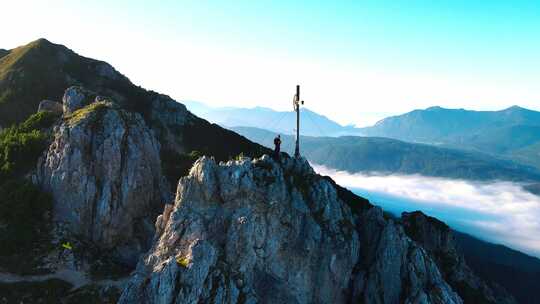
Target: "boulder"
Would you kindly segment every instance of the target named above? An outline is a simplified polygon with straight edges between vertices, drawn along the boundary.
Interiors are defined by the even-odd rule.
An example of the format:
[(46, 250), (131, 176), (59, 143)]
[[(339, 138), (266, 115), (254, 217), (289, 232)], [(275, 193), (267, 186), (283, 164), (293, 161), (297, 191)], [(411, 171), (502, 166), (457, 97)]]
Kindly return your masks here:
[(63, 111), (66, 116), (86, 106), (95, 101), (96, 94), (82, 87), (76, 86), (72, 86), (65, 91), (62, 102), (63, 102)]

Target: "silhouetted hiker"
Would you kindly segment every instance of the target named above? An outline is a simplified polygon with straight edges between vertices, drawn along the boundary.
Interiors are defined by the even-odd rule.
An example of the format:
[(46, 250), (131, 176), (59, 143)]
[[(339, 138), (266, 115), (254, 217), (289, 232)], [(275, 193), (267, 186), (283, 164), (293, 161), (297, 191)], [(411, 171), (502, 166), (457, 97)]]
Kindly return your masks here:
[(274, 151), (274, 155), (277, 160), (281, 159), (280, 158), (280, 151), (281, 139), (279, 134), (274, 140), (275, 149)]

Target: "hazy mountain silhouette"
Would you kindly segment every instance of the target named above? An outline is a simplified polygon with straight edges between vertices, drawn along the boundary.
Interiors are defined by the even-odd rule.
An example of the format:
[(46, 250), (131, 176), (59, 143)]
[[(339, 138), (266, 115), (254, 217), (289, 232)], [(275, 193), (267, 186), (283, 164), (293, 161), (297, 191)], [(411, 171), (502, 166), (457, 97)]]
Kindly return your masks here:
[[(235, 127), (240, 126), (262, 128), (285, 134), (294, 134), (296, 123), (296, 113), (293, 111), (276, 111), (272, 109), (263, 107), (246, 108), (232, 107), (226, 107), (214, 108), (199, 102), (191, 101), (183, 101), (189, 110), (195, 114), (212, 122), (228, 127)], [(311, 136), (335, 136), (355, 134), (360, 130), (351, 126), (343, 126), (323, 115), (321, 115), (306, 108), (302, 108), (302, 133)]]
[(540, 112), (527, 109), (516, 106), (511, 107), (500, 111), (472, 111), (461, 109), (446, 109), (439, 107), (433, 107), (423, 110), (415, 110), (402, 115), (385, 118), (371, 127), (362, 128), (362, 134), (370, 136), (380, 136), (412, 142), (417, 142), (441, 145), (447, 145), (464, 149), (474, 150), (507, 158), (526, 164), (540, 167)]

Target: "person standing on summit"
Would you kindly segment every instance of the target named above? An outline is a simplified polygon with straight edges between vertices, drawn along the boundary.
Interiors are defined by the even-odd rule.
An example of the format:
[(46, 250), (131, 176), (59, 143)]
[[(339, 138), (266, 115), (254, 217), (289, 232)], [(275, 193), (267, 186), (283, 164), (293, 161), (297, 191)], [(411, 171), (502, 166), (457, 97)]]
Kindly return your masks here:
[(279, 160), (280, 158), (280, 151), (281, 139), (279, 133), (278, 136), (274, 138), (274, 143), (275, 147), (274, 154), (276, 159)]

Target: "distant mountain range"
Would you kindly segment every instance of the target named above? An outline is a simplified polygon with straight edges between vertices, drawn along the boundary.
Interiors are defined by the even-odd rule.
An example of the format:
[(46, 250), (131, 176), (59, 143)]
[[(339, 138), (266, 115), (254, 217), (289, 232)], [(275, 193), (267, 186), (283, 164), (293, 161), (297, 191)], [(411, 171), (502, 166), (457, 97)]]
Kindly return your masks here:
[[(250, 108), (228, 107), (221, 107), (215, 108), (196, 101), (182, 101), (191, 112), (214, 123), (227, 127), (237, 127), (239, 126), (261, 128), (273, 131), (278, 133), (291, 135), (295, 133), (296, 121), (296, 113), (293, 111), (276, 111), (270, 108), (258, 107)], [(302, 112), (302, 134), (310, 136), (336, 136), (357, 134), (360, 130), (352, 126), (343, 126), (336, 122), (324, 116), (303, 107)]]
[(473, 111), (461, 109), (447, 109), (439, 107), (433, 107), (423, 110), (416, 110), (402, 115), (385, 118), (373, 126), (361, 129), (362, 134), (368, 136), (378, 136), (392, 138), (412, 142), (418, 142), (439, 145), (444, 145), (458, 148), (478, 151), (510, 159), (540, 168), (540, 112), (526, 109), (516, 106), (499, 111)]
[[(332, 168), (353, 173), (380, 173), (391, 174), (395, 173), (406, 174), (419, 174), (427, 176), (454, 178), (473, 180), (495, 180), (528, 181), (535, 182), (540, 180), (540, 171), (535, 168), (500, 159), (481, 153), (414, 143), (409, 143), (389, 138), (348, 136), (340, 137), (317, 137), (301, 136), (301, 152), (312, 162)], [(269, 147), (273, 147), (273, 139), (277, 133), (266, 130), (246, 127), (237, 127), (231, 129), (253, 141)], [(285, 134), (282, 138), (282, 150), (291, 154), (294, 150), (294, 137)]]
[[(301, 119), (301, 133), (306, 136), (333, 137), (349, 135), (391, 138), (413, 143), (422, 143), (445, 147), (479, 152), (500, 158), (511, 160), (526, 165), (533, 166), (540, 169), (540, 112), (515, 106), (499, 111), (475, 111), (460, 109), (447, 109), (439, 107), (431, 107), (424, 110), (415, 110), (402, 115), (389, 117), (382, 120), (370, 127), (358, 128), (351, 126), (344, 126), (324, 116), (303, 108)], [(213, 108), (198, 102), (186, 102), (186, 106), (197, 115), (217, 124), (227, 127), (251, 127), (263, 129), (283, 134), (294, 134), (295, 121), (296, 117), (294, 112), (281, 112), (266, 108), (257, 107), (250, 109), (230, 107), (218, 108)]]
[(390, 137), (408, 141), (418, 141), (434, 143), (443, 141), (448, 142), (458, 142), (466, 141), (473, 136), (492, 133), (495, 130), (518, 126), (540, 126), (540, 112), (530, 110), (516, 106), (511, 107), (500, 111), (473, 111), (462, 109), (447, 109), (439, 107), (431, 107), (424, 110), (415, 110), (402, 115), (389, 117), (380, 121), (373, 126), (361, 129), (365, 135)]

